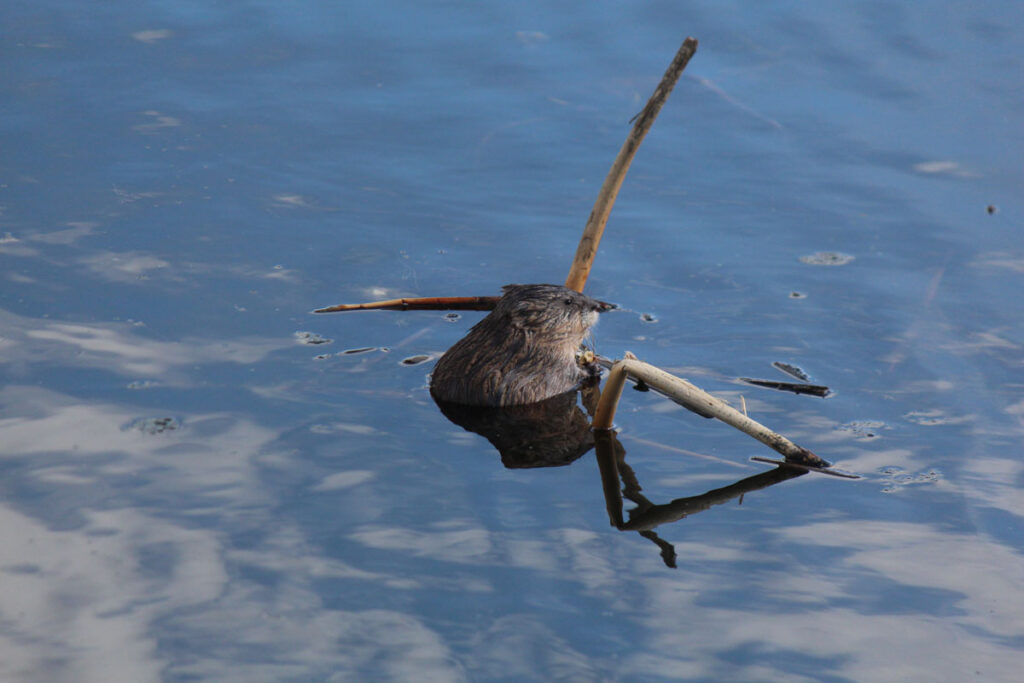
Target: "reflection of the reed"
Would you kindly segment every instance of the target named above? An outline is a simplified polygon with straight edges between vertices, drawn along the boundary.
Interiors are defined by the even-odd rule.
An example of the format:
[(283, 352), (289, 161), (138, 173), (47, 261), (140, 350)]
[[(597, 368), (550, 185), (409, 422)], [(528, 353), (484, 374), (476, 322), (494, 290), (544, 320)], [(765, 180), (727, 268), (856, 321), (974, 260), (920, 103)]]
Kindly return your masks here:
[[(625, 450), (612, 431), (597, 431), (595, 435), (595, 451), (600, 470), (607, 510), (612, 525), (623, 531), (636, 531), (642, 536), (658, 545), (663, 559), (667, 566), (674, 568), (676, 555), (673, 546), (659, 537), (652, 529), (664, 524), (671, 523), (739, 497), (748, 492), (758, 490), (806, 474), (804, 470), (784, 466), (743, 479), (727, 486), (709, 491), (699, 495), (676, 499), (664, 504), (655, 504), (640, 493), (641, 488), (633, 470), (625, 461)], [(623, 517), (623, 498), (630, 500), (638, 506), (628, 511), (628, 520)]]
[[(784, 466), (740, 480), (730, 485), (694, 496), (679, 498), (663, 504), (655, 504), (643, 495), (635, 473), (625, 461), (625, 450), (612, 430), (592, 431), (586, 414), (577, 403), (577, 392), (569, 392), (535, 404), (502, 408), (482, 408), (437, 402), (439, 407), (449, 420), (488, 439), (500, 453), (506, 468), (525, 468), (563, 466), (572, 463), (595, 446), (608, 514), (612, 525), (623, 531), (635, 531), (658, 546), (663, 560), (670, 567), (676, 567), (674, 547), (655, 533), (654, 529), (663, 524), (671, 523), (749, 493), (805, 474), (806, 470)], [(583, 403), (591, 408), (596, 398), (596, 392), (583, 390)], [(623, 515), (624, 499), (634, 502), (636, 506)]]

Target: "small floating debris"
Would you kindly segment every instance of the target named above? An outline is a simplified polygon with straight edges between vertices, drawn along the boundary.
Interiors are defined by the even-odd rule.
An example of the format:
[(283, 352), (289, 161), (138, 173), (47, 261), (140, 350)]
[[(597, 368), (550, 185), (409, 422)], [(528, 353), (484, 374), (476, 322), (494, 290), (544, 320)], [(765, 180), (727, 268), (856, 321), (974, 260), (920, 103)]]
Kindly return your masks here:
[(875, 421), (864, 420), (860, 421), (852, 421), (839, 426), (835, 429), (848, 432), (859, 438), (869, 439), (878, 438), (877, 432), (883, 429), (889, 429), (889, 426), (884, 421)]
[(139, 431), (146, 434), (154, 435), (178, 429), (180, 425), (179, 421), (172, 417), (159, 417), (157, 418), (138, 418), (123, 426), (121, 431)]
[(639, 316), (641, 321), (647, 323), (657, 323), (658, 319), (655, 315), (648, 313), (643, 313)]
[(447, 322), (454, 323), (461, 319), (461, 315), (454, 312), (450, 312), (445, 315), (444, 318)]
[(401, 364), (410, 366), (415, 365), (421, 364), (430, 360), (431, 356), (422, 354), (409, 357), (402, 359)]
[(808, 298), (806, 294), (797, 291), (793, 291), (789, 293), (789, 298), (794, 299), (801, 299)]
[(986, 212), (990, 215), (996, 214), (998, 210), (996, 206), (992, 204), (989, 204), (986, 208)]
[(330, 354), (320, 354), (313, 357), (313, 360), (317, 361), (326, 360), (330, 358)]
[(817, 252), (813, 254), (802, 256), (798, 259), (803, 263), (811, 265), (834, 266), (838, 266), (845, 265), (855, 260), (855, 256), (839, 252)]
[(297, 343), (311, 345), (328, 344), (333, 342), (333, 340), (312, 332), (302, 331), (298, 331), (293, 334)]
[(908, 473), (903, 468), (896, 466), (886, 466), (877, 471), (888, 480), (882, 489), (882, 493), (894, 493), (907, 486), (935, 483), (942, 479), (941, 471), (934, 469), (916, 473)]
[(809, 375), (800, 368), (790, 364), (776, 361), (772, 363), (772, 366), (786, 374), (794, 378), (803, 382), (809, 382)]
[(371, 352), (377, 350), (377, 347), (361, 347), (359, 348), (354, 348), (341, 351), (336, 355), (352, 355), (366, 353)]

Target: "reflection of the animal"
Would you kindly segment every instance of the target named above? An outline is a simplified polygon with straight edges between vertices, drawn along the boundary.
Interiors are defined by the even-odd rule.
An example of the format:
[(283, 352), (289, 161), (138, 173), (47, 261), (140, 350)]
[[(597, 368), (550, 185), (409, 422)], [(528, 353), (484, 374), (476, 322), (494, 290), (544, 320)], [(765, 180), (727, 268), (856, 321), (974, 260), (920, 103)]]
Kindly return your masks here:
[[(467, 430), (485, 436), (501, 454), (503, 464), (508, 468), (524, 468), (562, 466), (573, 462), (593, 447), (594, 437), (588, 417), (578, 405), (578, 391), (570, 391), (537, 403), (499, 408), (470, 406), (437, 401), (437, 405), (449, 420)], [(583, 390), (584, 403), (590, 406), (591, 396), (597, 392), (592, 386)]]
[[(804, 470), (784, 466), (740, 480), (733, 484), (695, 496), (676, 499), (664, 504), (654, 504), (640, 493), (641, 488), (632, 469), (625, 461), (625, 450), (612, 431), (592, 431), (586, 415), (577, 403), (577, 392), (569, 392), (535, 404), (502, 408), (479, 408), (439, 402), (438, 406), (449, 420), (488, 439), (498, 450), (506, 468), (521, 468), (563, 466), (572, 463), (595, 446), (609, 518), (613, 526), (623, 531), (636, 531), (659, 547), (665, 564), (674, 568), (676, 555), (674, 547), (659, 537), (653, 530), (660, 525), (676, 521), (743, 495), (805, 474)], [(582, 391), (583, 403), (591, 410), (597, 395), (595, 388)], [(633, 502), (637, 506), (627, 512), (628, 520), (623, 515), (623, 498)]]

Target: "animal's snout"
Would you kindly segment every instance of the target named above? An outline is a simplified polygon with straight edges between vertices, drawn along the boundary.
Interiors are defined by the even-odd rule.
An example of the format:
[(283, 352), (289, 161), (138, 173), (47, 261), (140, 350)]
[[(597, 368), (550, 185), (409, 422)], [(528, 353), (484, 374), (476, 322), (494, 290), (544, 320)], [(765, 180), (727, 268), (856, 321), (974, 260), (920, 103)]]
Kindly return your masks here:
[(594, 308), (595, 312), (601, 313), (609, 311), (617, 308), (616, 304), (606, 302), (598, 300), (596, 300), (596, 304)]

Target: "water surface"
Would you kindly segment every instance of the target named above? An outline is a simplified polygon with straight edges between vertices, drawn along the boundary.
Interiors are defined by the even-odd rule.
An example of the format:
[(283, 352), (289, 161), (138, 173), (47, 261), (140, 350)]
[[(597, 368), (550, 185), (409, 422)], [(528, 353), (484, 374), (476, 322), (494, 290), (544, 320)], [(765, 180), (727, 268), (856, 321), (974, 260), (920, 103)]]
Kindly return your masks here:
[[(0, 77), (0, 364), (0, 678), (7, 680), (1015, 680), (1024, 643), (1024, 474), (1020, 446), (1024, 432), (1024, 246), (1021, 237), (1021, 11), (1014, 2), (775, 5), (748, 2), (515, 8), (446, 4), (112, 2), (99, 7), (51, 0), (7, 3), (0, 12), (4, 72)], [(402, 364), (412, 356), (437, 357), (482, 315), (424, 312), (311, 316), (313, 307), (399, 296), (495, 294), (507, 282), (562, 282), (594, 196), (628, 128), (685, 35), (700, 38), (700, 49), (639, 152), (616, 207), (586, 292), (623, 308), (604, 316), (594, 336), (598, 352), (616, 358), (626, 351), (685, 376), (863, 479), (852, 483), (813, 474), (777, 483), (640, 535), (611, 527), (593, 450), (566, 467), (508, 470), (489, 442), (445, 420), (425, 391), (431, 363)], [(627, 392), (617, 418), (626, 461), (653, 505), (703, 494), (765, 471), (748, 457), (772, 453), (724, 424), (703, 420), (654, 394)], [(772, 362), (796, 364), (834, 392), (826, 400), (749, 387), (738, 376), (785, 380)]]

